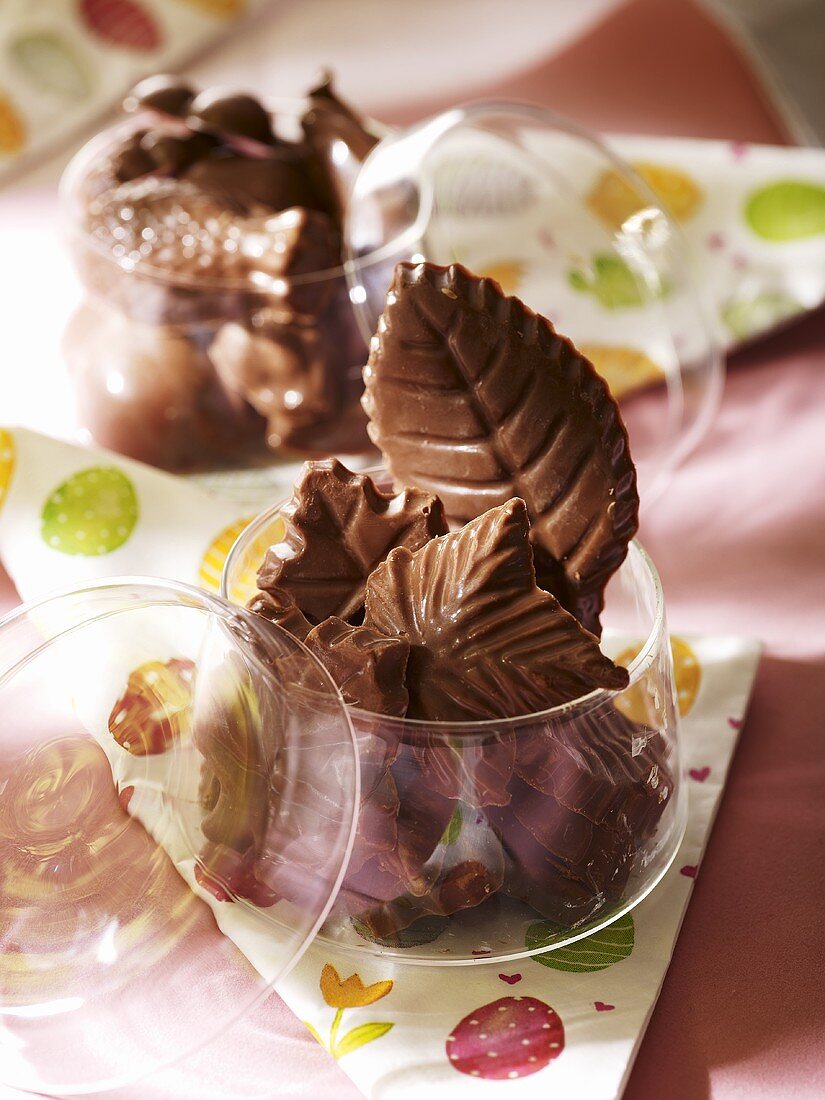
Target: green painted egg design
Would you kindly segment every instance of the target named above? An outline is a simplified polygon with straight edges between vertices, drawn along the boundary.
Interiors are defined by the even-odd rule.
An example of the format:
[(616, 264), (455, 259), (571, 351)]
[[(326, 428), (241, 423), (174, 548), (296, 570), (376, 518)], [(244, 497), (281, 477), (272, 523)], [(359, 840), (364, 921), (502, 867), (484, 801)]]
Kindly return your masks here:
[(727, 328), (736, 339), (743, 340), (751, 336), (771, 330), (784, 321), (804, 310), (804, 306), (789, 296), (781, 292), (764, 292), (751, 298), (745, 299), (734, 299), (725, 304), (721, 311), (723, 320)]
[[(653, 294), (645, 288), (641, 280), (623, 260), (610, 254), (601, 254), (593, 257), (589, 271), (577, 269), (568, 272), (568, 281), (570, 286), (579, 292), (593, 294), (604, 309), (611, 311), (642, 306)], [(659, 294), (665, 294), (666, 288), (662, 287)]]
[(113, 552), (129, 539), (137, 523), (139, 512), (137, 494), (131, 481), (117, 467), (95, 467), (78, 472), (62, 483), (48, 498), (43, 508), (41, 533), (46, 545), (66, 555), (99, 556)]
[(798, 180), (785, 180), (775, 182), (757, 190), (747, 200), (744, 213), (746, 222), (756, 235), (773, 242), (790, 242), (825, 234), (825, 187), (811, 182)]
[[(604, 929), (567, 946), (532, 957), (532, 961), (555, 970), (574, 973), (586, 973), (604, 970), (630, 956), (634, 948), (635, 932), (632, 914), (626, 914)], [(566, 936), (551, 921), (538, 921), (528, 927), (525, 938), (525, 947), (532, 950), (550, 945)]]
[(58, 35), (49, 31), (42, 31), (23, 35), (10, 43), (8, 50), (20, 71), (36, 85), (43, 89), (78, 100), (87, 97), (92, 89), (93, 78), (88, 63), (84, 63), (66, 41)]

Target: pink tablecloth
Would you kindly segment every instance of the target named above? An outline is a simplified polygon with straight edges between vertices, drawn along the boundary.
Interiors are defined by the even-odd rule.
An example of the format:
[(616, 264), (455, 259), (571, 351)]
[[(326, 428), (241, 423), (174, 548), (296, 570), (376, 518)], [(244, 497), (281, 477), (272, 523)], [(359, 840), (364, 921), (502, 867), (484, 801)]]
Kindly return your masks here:
[[(825, 755), (822, 738), (825, 711), (825, 314), (734, 358), (720, 416), (700, 452), (679, 472), (642, 533), (663, 574), (671, 624), (677, 628), (745, 632), (764, 638), (767, 649), (724, 801), (668, 975), (626, 1093), (626, 1100), (728, 1100), (825, 1096), (825, 986), (821, 977), (825, 884)], [(636, 0), (566, 52), (492, 92), (537, 100), (602, 129), (780, 142), (782, 133), (734, 50), (686, 0)], [(356, 1100), (357, 1090), (274, 995), (228, 1035), (222, 1051), (206, 1052), (190, 1063), (175, 1095)], [(15, 600), (7, 580), (0, 574), (0, 604)]]

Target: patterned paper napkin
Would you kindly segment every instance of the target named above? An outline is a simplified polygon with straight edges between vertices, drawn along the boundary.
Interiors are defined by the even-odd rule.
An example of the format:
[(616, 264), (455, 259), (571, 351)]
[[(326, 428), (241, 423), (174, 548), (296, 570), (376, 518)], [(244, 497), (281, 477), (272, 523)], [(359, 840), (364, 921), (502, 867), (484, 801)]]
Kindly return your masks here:
[[(802, 312), (819, 307), (825, 300), (825, 150), (810, 148), (783, 148), (729, 142), (626, 136), (608, 137), (608, 144), (641, 174), (680, 224), (690, 246), (696, 282), (718, 319), (724, 346), (730, 348), (762, 334)], [(606, 176), (593, 186), (588, 199), (592, 209), (605, 218), (616, 217), (628, 200), (625, 192)]]
[(261, 0), (41, 0), (3, 0), (0, 11), (0, 176), (31, 154), (42, 153), (111, 107), (136, 79), (175, 66), (224, 34), (226, 25), (262, 4)]
[[(642, 176), (677, 222), (687, 246), (692, 280), (723, 347), (729, 350), (765, 334), (825, 302), (825, 151), (812, 149), (789, 149), (727, 142), (609, 135), (606, 143)], [(609, 246), (610, 236), (647, 201), (584, 145), (561, 144), (557, 151), (553, 134), (544, 155), (561, 157), (567, 186), (582, 198), (580, 206), (561, 193), (559, 211), (548, 225), (546, 203), (491, 222), (467, 259), (470, 267), (498, 279), (506, 291), (523, 298), (587, 353), (617, 398), (668, 377), (675, 367), (675, 354), (686, 361), (702, 348), (693, 310), (680, 311), (680, 290), (667, 285), (666, 277), (645, 287), (644, 267)], [(505, 204), (519, 177), (519, 161), (503, 159), (497, 187), (494, 175), (485, 178), (493, 200)], [(450, 232), (460, 239), (460, 216)], [(461, 163), (458, 157), (451, 169), (458, 175)]]
[[(413, 1100), (425, 1091), (434, 1100), (490, 1096), (497, 1080), (504, 1097), (576, 1096), (590, 1100), (609, 1100), (621, 1092), (664, 977), (719, 802), (752, 685), (760, 648), (754, 641), (736, 637), (694, 636), (674, 641), (690, 804), (688, 831), (671, 870), (651, 896), (611, 927), (563, 950), (498, 966), (483, 963), (459, 969), (407, 966), (372, 956), (366, 945), (362, 957), (316, 942), (278, 989), (283, 998), (368, 1097)], [(118, 457), (73, 447), (23, 430), (0, 430), (0, 556), (24, 598), (35, 598), (59, 587), (108, 574), (148, 574), (194, 582), (215, 591), (223, 558), (243, 522), (237, 503), (221, 501), (192, 485)], [(223, 928), (264, 975), (270, 970), (266, 944), (243, 939), (232, 908), (203, 893)], [(546, 928), (538, 919), (528, 934), (528, 945), (541, 944)], [(130, 781), (125, 752), (115, 767), (120, 784)], [(143, 812), (150, 817), (151, 801), (143, 802)]]

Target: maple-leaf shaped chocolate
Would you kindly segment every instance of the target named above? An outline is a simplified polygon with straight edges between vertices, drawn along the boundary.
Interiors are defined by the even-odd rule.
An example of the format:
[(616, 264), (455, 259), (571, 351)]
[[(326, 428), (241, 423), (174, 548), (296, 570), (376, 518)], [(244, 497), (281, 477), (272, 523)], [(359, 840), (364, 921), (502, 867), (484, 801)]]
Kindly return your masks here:
[(247, 604), (248, 610), (281, 627), (303, 642), (313, 627), (301, 611), (290, 594), (276, 587), (272, 587), (266, 592), (258, 592)]
[(615, 401), (590, 363), (543, 318), (512, 297), (505, 297), (496, 281), (471, 275), (463, 266), (399, 263), (365, 370), (364, 408), (371, 421), (369, 431), (397, 481), (439, 493), (449, 518), (468, 520), (516, 495), (525, 500), (532, 520), (532, 539), (543, 552), (536, 561), (539, 578), (586, 627), (597, 633), (605, 583), (621, 562), (639, 521), (636, 479), (627, 438)]
[(536, 586), (529, 535), (529, 519), (524, 501), (516, 498), (483, 514), (459, 530), (431, 541), (414, 554), (402, 547), (391, 552), (386, 561), (376, 569), (367, 582), (365, 624), (386, 635), (406, 638), (411, 645), (406, 681), (410, 699), (407, 717), (434, 720), (469, 720), (519, 716), (577, 698), (595, 688), (620, 689), (627, 685), (629, 675), (601, 652), (597, 640), (563, 609), (556, 598)]
[(299, 608), (314, 625), (334, 615), (347, 620), (361, 612), (367, 577), (392, 548), (402, 545), (414, 551), (447, 529), (440, 500), (428, 492), (409, 488), (397, 494), (381, 492), (369, 476), (351, 472), (335, 459), (306, 463), (291, 500), (281, 512), (288, 528), (284, 540), (268, 550), (258, 575), (258, 586), (265, 591), (281, 588), (292, 596)]
[(404, 677), (409, 648), (407, 641), (397, 637), (386, 637), (365, 626), (353, 626), (333, 615), (311, 630), (305, 638), (306, 647), (317, 656), (339, 688), (345, 701), (351, 705), (370, 712), (403, 717), (407, 710), (408, 696), (404, 683)]

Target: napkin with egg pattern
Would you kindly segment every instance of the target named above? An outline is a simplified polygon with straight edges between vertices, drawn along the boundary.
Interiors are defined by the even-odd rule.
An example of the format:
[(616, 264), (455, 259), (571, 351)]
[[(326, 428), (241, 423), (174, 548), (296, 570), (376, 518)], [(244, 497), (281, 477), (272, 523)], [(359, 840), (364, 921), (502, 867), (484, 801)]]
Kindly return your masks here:
[[(673, 638), (690, 812), (686, 834), (673, 865), (651, 895), (613, 925), (563, 949), (495, 964), (484, 962), (491, 945), (479, 942), (476, 963), (460, 968), (409, 966), (375, 956), (365, 941), (363, 955), (314, 942), (278, 988), (278, 993), (366, 1096), (391, 1100), (414, 1100), (425, 1090), (433, 1100), (492, 1096), (542, 1098), (552, 1095), (608, 1100), (621, 1094), (663, 980), (700, 865), (744, 717), (759, 656), (758, 643), (736, 636), (693, 635)], [(236, 502), (223, 500), (191, 484), (114, 455), (74, 447), (22, 429), (0, 429), (0, 557), (23, 597), (31, 600), (59, 588), (106, 576), (139, 574), (173, 578), (216, 591), (223, 559), (247, 520)], [(265, 942), (244, 937), (231, 906), (202, 891), (220, 926), (264, 977), (271, 969)], [(546, 945), (552, 931), (538, 918), (525, 935), (525, 951)], [(129, 784), (130, 757), (126, 752), (114, 766), (118, 785)], [(132, 799), (144, 824), (151, 826), (152, 799)], [(141, 1085), (141, 1096), (153, 1095), (150, 1083)], [(109, 731), (92, 730), (101, 741)]]
[(52, 0), (38, 3), (26, 0), (5, 0), (0, 9), (0, 177), (33, 155), (48, 153), (62, 140), (103, 114), (138, 79), (150, 73), (173, 69), (225, 34), (227, 26), (263, 5), (263, 0)]

